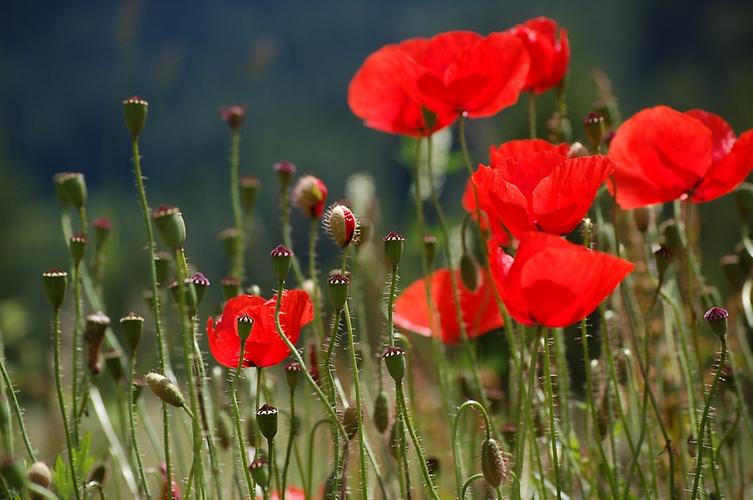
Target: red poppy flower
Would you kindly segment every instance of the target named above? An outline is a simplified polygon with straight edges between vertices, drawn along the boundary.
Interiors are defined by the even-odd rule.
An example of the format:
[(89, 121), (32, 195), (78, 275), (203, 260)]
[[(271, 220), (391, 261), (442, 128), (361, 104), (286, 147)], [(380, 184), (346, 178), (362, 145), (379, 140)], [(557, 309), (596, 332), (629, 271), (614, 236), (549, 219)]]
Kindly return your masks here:
[(527, 75), (525, 86), (525, 90), (529, 90), (539, 94), (559, 84), (567, 72), (570, 54), (569, 43), (566, 30), (558, 27), (556, 22), (546, 17), (539, 17), (527, 21), (508, 31), (521, 39), (530, 56), (530, 68)]
[(614, 167), (610, 159), (601, 155), (573, 158), (567, 158), (566, 145), (556, 146), (541, 140), (533, 141), (514, 141), (491, 151), (492, 165), (488, 167), (482, 165), (471, 177), (479, 192), (479, 203), (490, 219), (499, 221), (517, 237), (526, 231), (537, 230), (555, 234), (566, 234), (577, 226), (590, 207), (600, 186), (613, 171)]
[[(444, 343), (456, 343), (460, 338), (460, 330), (456, 317), (456, 313), (449, 270), (444, 268), (436, 271), (430, 276), (431, 285), (432, 303), (439, 316), (430, 314), (426, 296), (424, 278), (417, 280), (401, 293), (396, 302), (393, 321), (398, 328), (424, 336), (431, 336), (434, 330)], [(478, 288), (472, 292), (464, 286), (458, 272), (456, 271), (457, 280), (459, 288), (461, 309), (468, 338), (477, 337), (502, 326), (503, 322), (496, 305), (491, 284), (485, 279), (483, 273), (479, 273)]]
[(621, 125), (610, 144), (609, 155), (615, 162), (614, 185), (608, 186), (622, 209), (630, 209), (674, 200), (680, 198), (689, 198), (694, 204), (710, 201), (732, 191), (746, 178), (753, 168), (753, 130), (749, 130), (737, 138), (729, 125), (720, 116), (700, 110), (693, 110), (683, 113), (666, 106), (658, 106), (640, 111)]
[[(275, 324), (275, 298), (267, 300), (258, 296), (240, 295), (227, 301), (221, 315), (216, 322), (210, 317), (207, 322), (207, 334), (210, 351), (214, 357), (221, 365), (232, 368), (237, 367), (240, 348), (240, 340), (237, 330), (237, 321), (240, 316), (247, 315), (253, 320), (253, 326), (245, 346), (243, 366), (267, 367), (280, 363), (291, 353), (287, 346), (279, 336)], [(283, 330), (292, 343), (296, 343), (300, 335), (301, 327), (313, 320), (313, 308), (308, 293), (302, 290), (283, 291), (281, 306), (280, 321)]]
[(515, 258), (504, 253), (500, 247), (490, 243), (489, 248), (491, 269), (500, 294), (512, 317), (523, 324), (562, 327), (578, 322), (592, 312), (633, 269), (633, 264), (611, 255), (587, 249), (582, 246), (573, 244), (560, 237), (544, 233), (530, 232), (522, 235)]
[(319, 218), (322, 214), (327, 196), (328, 192), (327, 187), (321, 179), (311, 175), (307, 175), (300, 178), (293, 189), (292, 194), (292, 200), (301, 210), (306, 215), (314, 219)]

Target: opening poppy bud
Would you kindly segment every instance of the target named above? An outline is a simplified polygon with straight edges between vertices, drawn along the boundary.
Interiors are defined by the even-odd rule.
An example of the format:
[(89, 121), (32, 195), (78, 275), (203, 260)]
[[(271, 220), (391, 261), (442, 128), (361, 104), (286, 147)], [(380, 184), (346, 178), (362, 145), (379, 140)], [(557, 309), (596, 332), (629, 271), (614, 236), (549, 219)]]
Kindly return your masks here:
[(123, 101), (125, 124), (134, 139), (138, 137), (140, 133), (144, 128), (148, 112), (148, 102), (136, 96), (135, 96)]
[(313, 219), (319, 218), (322, 214), (328, 191), (327, 186), (318, 177), (307, 175), (298, 180), (292, 192), (292, 201), (304, 214)]
[(95, 235), (95, 244), (96, 248), (100, 248), (106, 241), (111, 231), (112, 225), (111, 221), (105, 217), (100, 217), (93, 222), (93, 226)]
[(720, 260), (720, 265), (725, 276), (732, 287), (736, 289), (740, 287), (740, 258), (735, 254), (729, 254), (724, 256)]
[(254, 321), (249, 315), (245, 314), (239, 316), (237, 320), (237, 332), (241, 341), (241, 345), (245, 344), (245, 343), (249, 336), (253, 327)]
[(484, 477), (488, 484), (494, 488), (498, 488), (507, 477), (508, 469), (508, 464), (497, 441), (492, 438), (488, 438), (482, 443), (481, 454), (481, 469)]
[(80, 173), (68, 172), (56, 174), (54, 178), (57, 185), (57, 191), (59, 196), (63, 202), (71, 205), (77, 208), (81, 208), (86, 203), (87, 195), (87, 188), (84, 175)]
[(100, 371), (100, 348), (105, 335), (106, 328), (111, 324), (109, 317), (100, 312), (86, 316), (84, 335), (84, 339), (88, 347), (88, 366), (91, 373), (96, 376)]
[(226, 301), (241, 294), (240, 280), (232, 276), (227, 276), (221, 279), (221, 286), (223, 291), (223, 295)]
[(273, 260), (273, 266), (278, 280), (283, 281), (289, 273), (293, 252), (283, 245), (279, 245), (273, 249), (270, 254)]
[(586, 147), (582, 143), (578, 142), (574, 142), (570, 147), (568, 151), (568, 158), (576, 158), (585, 157), (590, 155), (590, 153)]
[(269, 441), (273, 440), (277, 433), (278, 429), (278, 409), (275, 407), (268, 404), (265, 404), (257, 410), (256, 418), (259, 429), (264, 437)]
[(358, 429), (358, 412), (354, 406), (347, 406), (342, 410), (341, 420), (347, 436), (348, 440), (352, 440), (357, 433)]
[(604, 138), (605, 130), (604, 118), (596, 112), (592, 112), (587, 115), (583, 121), (587, 137), (595, 149), (599, 148)]
[(255, 177), (242, 177), (239, 182), (240, 186), (241, 201), (245, 214), (249, 215), (255, 206), (260, 185), (259, 179)]
[(463, 283), (470, 291), (475, 291), (478, 285), (478, 269), (474, 258), (469, 254), (465, 253), (461, 256), (460, 263), (460, 272)]
[(27, 484), (27, 477), (23, 468), (21, 462), (15, 460), (7, 457), (0, 465), (0, 476), (10, 488), (17, 490), (21, 494), (21, 498), (25, 498), (24, 492), (26, 492)]
[(165, 252), (156, 252), (154, 260), (156, 271), (158, 286), (162, 287), (161, 286), (167, 282), (167, 279), (171, 257), (169, 253)]
[(52, 473), (49, 467), (46, 463), (39, 461), (32, 463), (26, 471), (26, 476), (28, 481), (48, 490), (52, 484)]
[(243, 123), (246, 115), (246, 111), (244, 105), (232, 105), (230, 106), (220, 108), (219, 112), (220, 116), (228, 125), (232, 130), (238, 129)]
[(282, 191), (286, 190), (289, 185), (292, 178), (296, 170), (296, 165), (291, 162), (287, 161), (280, 161), (274, 164), (273, 169), (277, 175)]
[(162, 205), (152, 212), (152, 218), (157, 228), (163, 243), (170, 249), (181, 248), (186, 238), (186, 229), (184, 220), (180, 211), (177, 207), (166, 205)]
[(237, 228), (231, 227), (233, 228), (227, 228), (221, 231), (219, 235), (220, 239), (222, 242), (228, 260), (232, 261), (237, 258), (241, 249), (242, 242), (240, 233)]
[(249, 469), (256, 484), (263, 488), (268, 488), (270, 479), (268, 469), (269, 469), (267, 460), (264, 456), (258, 455), (249, 466)]
[(84, 257), (87, 240), (86, 236), (79, 234), (77, 235), (73, 235), (69, 240), (69, 249), (71, 257), (74, 263), (74, 265), (78, 265)]
[(735, 193), (735, 199), (738, 211), (742, 219), (747, 220), (752, 213), (753, 215), (753, 184), (744, 181), (737, 189)]
[(429, 474), (433, 477), (437, 477), (440, 472), (440, 462), (439, 458), (435, 457), (427, 457), (426, 462), (427, 467)]
[(336, 244), (342, 248), (347, 247), (353, 240), (358, 229), (358, 223), (352, 211), (344, 205), (340, 204), (335, 204), (329, 208), (325, 217), (324, 225), (329, 235)]
[(649, 227), (652, 223), (654, 219), (654, 210), (650, 207), (641, 207), (632, 211), (634, 220), (636, 227), (640, 232), (645, 234)]
[(382, 356), (388, 371), (390, 375), (396, 383), (400, 383), (403, 379), (405, 374), (405, 351), (399, 347), (393, 346), (387, 348), (384, 352)]
[(727, 319), (729, 315), (728, 310), (718, 307), (712, 307), (704, 314), (704, 318), (708, 323), (712, 330), (721, 340), (725, 337), (727, 329)]
[(43, 284), (49, 301), (55, 310), (59, 310), (63, 302), (67, 286), (67, 278), (68, 274), (66, 272), (56, 268), (52, 268), (43, 274)]
[(661, 246), (654, 251), (654, 257), (656, 262), (657, 270), (658, 275), (660, 283), (663, 282), (666, 272), (672, 262), (673, 252), (666, 246)]
[(670, 219), (661, 224), (659, 229), (664, 238), (664, 243), (669, 250), (676, 254), (681, 252), (683, 248), (683, 241), (682, 232), (679, 224), (674, 219)]
[(298, 386), (301, 379), (303, 369), (300, 363), (293, 361), (286, 365), (285, 369), (286, 373), (286, 379), (288, 386), (291, 391), (295, 391), (296, 387)]
[(132, 356), (135, 354), (142, 335), (143, 329), (144, 318), (132, 312), (120, 319), (120, 322), (124, 340), (127, 348)]
[(196, 305), (200, 304), (204, 296), (206, 290), (210, 284), (210, 281), (200, 272), (196, 272), (190, 279), (190, 281), (193, 285), (195, 291), (196, 301)]
[(401, 259), (404, 247), (404, 237), (398, 233), (393, 231), (384, 236), (384, 248), (387, 259), (389, 263), (392, 267), (397, 267)]
[(436, 256), (436, 250), (437, 240), (435, 236), (431, 235), (426, 235), (423, 240), (423, 249), (426, 260), (429, 268), (433, 268)]
[(328, 281), (329, 285), (329, 291), (330, 299), (334, 308), (339, 311), (344, 307), (348, 297), (350, 279), (347, 275), (336, 273), (331, 275)]
[(168, 378), (158, 373), (150, 372), (145, 377), (146, 382), (153, 393), (164, 402), (173, 406), (180, 408), (185, 407), (185, 400), (179, 388)]
[(373, 415), (373, 419), (375, 426), (379, 433), (383, 433), (389, 428), (389, 407), (387, 397), (381, 390), (377, 395), (374, 401)]

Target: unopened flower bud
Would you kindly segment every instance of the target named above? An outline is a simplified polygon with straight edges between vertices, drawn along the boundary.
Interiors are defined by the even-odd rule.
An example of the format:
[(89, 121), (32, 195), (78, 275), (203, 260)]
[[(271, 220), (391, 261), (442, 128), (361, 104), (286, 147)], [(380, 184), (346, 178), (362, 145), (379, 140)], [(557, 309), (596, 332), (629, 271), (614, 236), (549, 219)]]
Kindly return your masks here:
[(241, 251), (242, 245), (241, 233), (234, 227), (224, 229), (220, 232), (219, 237), (222, 242), (227, 257), (230, 262), (235, 260)]
[(393, 423), (390, 430), (389, 441), (389, 451), (392, 456), (396, 459), (400, 456), (399, 453), (400, 449), (399, 444), (401, 427), (399, 423), (398, 419), (394, 419)]
[(244, 211), (247, 215), (251, 213), (256, 203), (260, 186), (260, 182), (258, 178), (254, 177), (244, 177), (240, 179), (240, 190), (241, 200)]
[(385, 254), (388, 262), (392, 267), (396, 267), (399, 263), (401, 259), (404, 247), (405, 238), (398, 233), (392, 231), (383, 238)]
[(354, 406), (348, 406), (343, 409), (341, 416), (341, 419), (343, 427), (347, 436), (348, 440), (352, 440), (357, 433), (358, 429), (358, 412)]
[(87, 316), (86, 319), (84, 333), (84, 339), (88, 347), (88, 365), (90, 372), (94, 375), (98, 374), (101, 370), (100, 361), (100, 348), (105, 335), (106, 330), (110, 325), (110, 319), (105, 314), (98, 312)]
[(667, 270), (672, 262), (673, 256), (673, 252), (666, 246), (663, 245), (654, 251), (654, 258), (655, 258), (659, 282), (662, 284)]
[(240, 280), (232, 276), (227, 276), (221, 279), (221, 286), (223, 291), (223, 295), (226, 301), (241, 294)]
[(267, 460), (264, 456), (258, 455), (249, 466), (251, 474), (256, 484), (263, 488), (268, 488), (270, 479), (268, 469), (269, 469)]
[(7, 486), (18, 491), (21, 498), (25, 498), (25, 495), (27, 487), (27, 477), (20, 461), (9, 458), (5, 458), (0, 464), (0, 476)]
[(66, 272), (56, 268), (52, 268), (43, 274), (43, 282), (48, 299), (55, 310), (59, 310), (63, 302), (67, 286), (67, 278), (68, 274)]
[[(46, 463), (39, 461), (35, 462), (27, 469), (26, 474), (28, 481), (49, 490), (53, 479), (52, 473), (49, 467)], [(41, 496), (31, 498), (42, 498)]]
[(70, 254), (74, 264), (77, 266), (82, 260), (84, 256), (87, 242), (87, 238), (82, 233), (77, 235), (73, 235), (69, 240), (69, 248)]
[(164, 402), (173, 406), (181, 408), (185, 406), (185, 400), (179, 388), (168, 378), (158, 373), (150, 372), (145, 377), (145, 379), (152, 392), (160, 399)]
[(276, 276), (279, 281), (283, 281), (287, 276), (290, 270), (293, 253), (292, 251), (283, 245), (279, 245), (273, 249), (270, 254), (273, 261), (273, 265)]
[(196, 301), (196, 305), (200, 304), (204, 296), (206, 289), (210, 286), (210, 282), (201, 272), (197, 272), (189, 279), (193, 286), (195, 291)]
[(681, 232), (680, 225), (674, 219), (670, 219), (661, 224), (659, 229), (664, 238), (664, 243), (673, 253), (678, 254), (683, 251), (683, 238)]
[(339, 311), (344, 307), (348, 297), (350, 278), (345, 274), (336, 273), (331, 275), (328, 281), (329, 287), (329, 293), (330, 299), (335, 310)]
[(285, 191), (289, 185), (296, 170), (296, 166), (292, 162), (286, 161), (280, 161), (274, 164), (273, 169), (277, 175), (282, 191)]
[(164, 284), (166, 284), (169, 268), (171, 258), (169, 253), (165, 252), (156, 252), (154, 260), (156, 270), (157, 282), (160, 287)]
[(254, 320), (248, 314), (243, 314), (237, 318), (237, 332), (241, 342), (241, 345), (244, 345), (250, 334), (254, 324)]
[(152, 212), (152, 218), (157, 228), (163, 243), (170, 249), (176, 249), (182, 247), (186, 238), (186, 228), (184, 220), (180, 211), (177, 207), (166, 205), (162, 205)]
[(269, 441), (273, 440), (277, 433), (278, 429), (278, 409), (270, 404), (265, 404), (256, 411), (256, 418), (259, 429), (264, 437)]
[(433, 268), (434, 263), (436, 256), (436, 250), (437, 240), (435, 236), (431, 235), (426, 235), (423, 240), (423, 249), (425, 258), (430, 269)]
[(587, 137), (595, 149), (598, 149), (602, 143), (604, 137), (605, 131), (604, 118), (597, 113), (592, 112), (587, 115), (583, 121)]
[(340, 204), (334, 204), (328, 210), (325, 216), (325, 227), (329, 235), (336, 244), (342, 248), (346, 247), (352, 242), (358, 231), (358, 223), (352, 211), (344, 205)]
[(590, 155), (590, 153), (586, 147), (582, 143), (578, 142), (574, 142), (570, 147), (568, 151), (568, 158), (578, 158), (585, 157)]
[(219, 112), (220, 116), (228, 125), (232, 130), (238, 129), (243, 124), (246, 114), (245, 106), (241, 105), (232, 105), (230, 106), (220, 108)]
[(136, 96), (135, 96), (123, 101), (124, 114), (126, 126), (134, 139), (137, 138), (144, 127), (148, 112), (148, 102)]
[(460, 263), (460, 273), (463, 283), (468, 290), (475, 291), (478, 285), (478, 266), (473, 257), (469, 253), (465, 253), (461, 256)]
[(58, 195), (64, 203), (70, 204), (74, 207), (79, 208), (83, 207), (87, 199), (87, 188), (84, 175), (80, 173), (70, 172), (55, 174), (54, 179), (56, 183)]
[(394, 346), (396, 347), (389, 347), (381, 354), (390, 375), (396, 383), (400, 383), (403, 379), (405, 374), (405, 353), (404, 349)]
[(481, 454), (481, 469), (484, 477), (488, 484), (494, 488), (498, 488), (506, 478), (508, 473), (508, 464), (497, 441), (489, 437), (482, 443)]
[(377, 395), (374, 401), (373, 415), (372, 415), (375, 426), (379, 433), (383, 433), (389, 428), (389, 410), (387, 397), (383, 391), (380, 391)]
[(112, 223), (107, 217), (101, 217), (96, 219), (93, 223), (94, 232), (95, 236), (95, 248), (101, 248), (104, 244), (108, 238), (112, 228)]
[(720, 339), (724, 339), (727, 329), (727, 319), (729, 315), (728, 310), (718, 307), (712, 307), (704, 314), (704, 318), (708, 323), (712, 330)]
[(132, 356), (135, 354), (142, 335), (143, 329), (144, 318), (134, 313), (129, 313), (129, 314), (121, 318), (120, 321), (122, 331), (125, 344)]
[(746, 182), (742, 182), (735, 192), (735, 199), (739, 215), (743, 220), (747, 221), (751, 214), (753, 214), (753, 184)]
[(322, 214), (328, 191), (327, 187), (322, 180), (314, 176), (308, 175), (298, 179), (292, 193), (292, 202), (307, 216), (313, 219), (319, 218)]
[(285, 369), (286, 375), (286, 379), (288, 386), (291, 391), (295, 391), (296, 387), (298, 386), (301, 379), (303, 369), (300, 363), (296, 361), (292, 361), (286, 365)]

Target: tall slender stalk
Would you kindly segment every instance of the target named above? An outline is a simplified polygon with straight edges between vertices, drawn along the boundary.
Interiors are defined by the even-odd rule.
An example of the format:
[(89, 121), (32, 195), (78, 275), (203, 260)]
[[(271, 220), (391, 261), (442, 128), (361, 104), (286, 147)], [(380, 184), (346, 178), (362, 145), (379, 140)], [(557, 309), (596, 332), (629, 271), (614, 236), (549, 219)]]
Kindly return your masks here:
[(236, 229), (239, 241), (238, 249), (234, 256), (231, 266), (231, 275), (241, 281), (243, 280), (245, 271), (245, 248), (246, 244), (244, 220), (240, 197), (240, 176), (239, 172), (240, 160), (240, 127), (231, 127), (231, 140), (229, 161), (230, 163), (230, 194), (233, 212), (235, 229)]
[[(78, 355), (80, 348), (83, 317), (83, 305), (81, 293), (81, 266), (80, 262), (74, 262), (72, 267), (73, 293), (75, 312), (72, 339), (72, 362), (71, 369), (72, 373), (71, 394), (71, 437), (74, 445), (78, 447), (79, 438), (78, 427), (78, 394), (79, 364)], [(86, 377), (85, 371), (81, 376)]]
[(31, 444), (30, 439), (25, 424), (21, 408), (11, 379), (5, 365), (5, 359), (4, 356), (0, 360), (0, 371), (5, 389), (10, 396), (14, 412), (18, 421), (19, 429), (21, 433), (27, 453), (31, 462), (36, 462), (37, 460), (36, 452)]
[(135, 352), (130, 355), (129, 371), (127, 391), (129, 427), (132, 450), (135, 455), (136, 459), (137, 468), (142, 489), (147, 498), (151, 497), (142, 462), (141, 453), (138, 438), (136, 433), (136, 429), (134, 411), (134, 395), (133, 384), (136, 367), (136, 357)]
[(551, 364), (551, 358), (548, 338), (544, 337), (544, 377), (545, 381), (544, 385), (548, 410), (549, 429), (551, 450), (552, 465), (554, 470), (556, 491), (558, 500), (561, 500), (562, 496), (558, 452), (556, 427), (555, 423), (556, 413), (553, 395)]
[(245, 348), (246, 339), (241, 339), (238, 364), (234, 373), (230, 388), (233, 417), (239, 453), (249, 496), (251, 497), (255, 496), (255, 485), (249, 469), (248, 459), (241, 421), (238, 401), (237, 396), (237, 385), (242, 373)]

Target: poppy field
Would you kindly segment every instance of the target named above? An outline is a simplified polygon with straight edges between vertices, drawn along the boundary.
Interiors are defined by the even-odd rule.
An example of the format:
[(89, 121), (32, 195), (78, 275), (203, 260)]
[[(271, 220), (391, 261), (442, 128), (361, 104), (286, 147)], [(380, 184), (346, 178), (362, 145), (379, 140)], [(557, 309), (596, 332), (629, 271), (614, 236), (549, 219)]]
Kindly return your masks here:
[[(363, 55), (344, 95), (353, 125), (366, 127), (374, 139), (399, 136), (410, 182), (410, 228), (379, 218), (379, 187), (363, 176), (343, 193), (301, 160), (274, 163), (274, 185), (263, 185), (240, 151), (253, 117), (253, 104), (221, 106), (216, 122), (226, 136), (227, 158), (216, 174), (228, 195), (201, 202), (225, 205), (233, 221), (215, 221), (225, 275), (210, 273), (191, 252), (191, 239), (206, 237), (193, 229), (191, 214), (152, 196), (149, 188), (150, 156), (143, 143), (152, 134), (149, 96), (113, 97), (112, 106), (122, 105), (122, 155), (132, 164), (132, 203), (112, 209), (139, 213), (139, 226), (112, 245), (119, 226), (93, 212), (85, 172), (60, 172), (51, 180), (59, 210), (59, 243), (68, 260), (40, 263), (39, 294), (47, 298), (49, 325), (49, 384), (33, 396), (48, 403), (43, 418), (26, 411), (17, 375), (0, 356), (0, 498), (318, 499), (616, 498), (750, 498), (748, 451), (753, 444), (753, 248), (749, 230), (753, 211), (753, 130), (735, 131), (723, 117), (687, 101), (681, 110), (648, 100), (642, 110), (624, 116), (606, 74), (594, 74), (598, 97), (585, 117), (568, 114), (568, 78), (573, 69), (567, 28), (544, 16), (488, 34), (456, 30), (396, 41)], [(708, 202), (729, 196), (736, 207), (719, 223), (736, 228), (738, 243), (717, 263), (703, 258), (700, 218)], [(137, 254), (146, 272), (130, 274), (122, 287), (139, 287), (144, 299), (132, 310), (109, 307), (106, 275), (120, 251)], [(475, 120), (503, 116), (519, 107), (527, 117), (528, 135), (508, 140), (472, 136)], [(439, 189), (436, 172), (441, 165), (461, 188), (452, 197)], [(276, 220), (260, 220), (261, 192), (273, 193)], [(719, 267), (727, 281), (722, 287), (704, 272)], [(419, 269), (416, 279), (400, 279), (403, 269)], [(482, 155), (468, 144), (485, 141)], [(50, 454), (49, 441), (61, 444)]]

